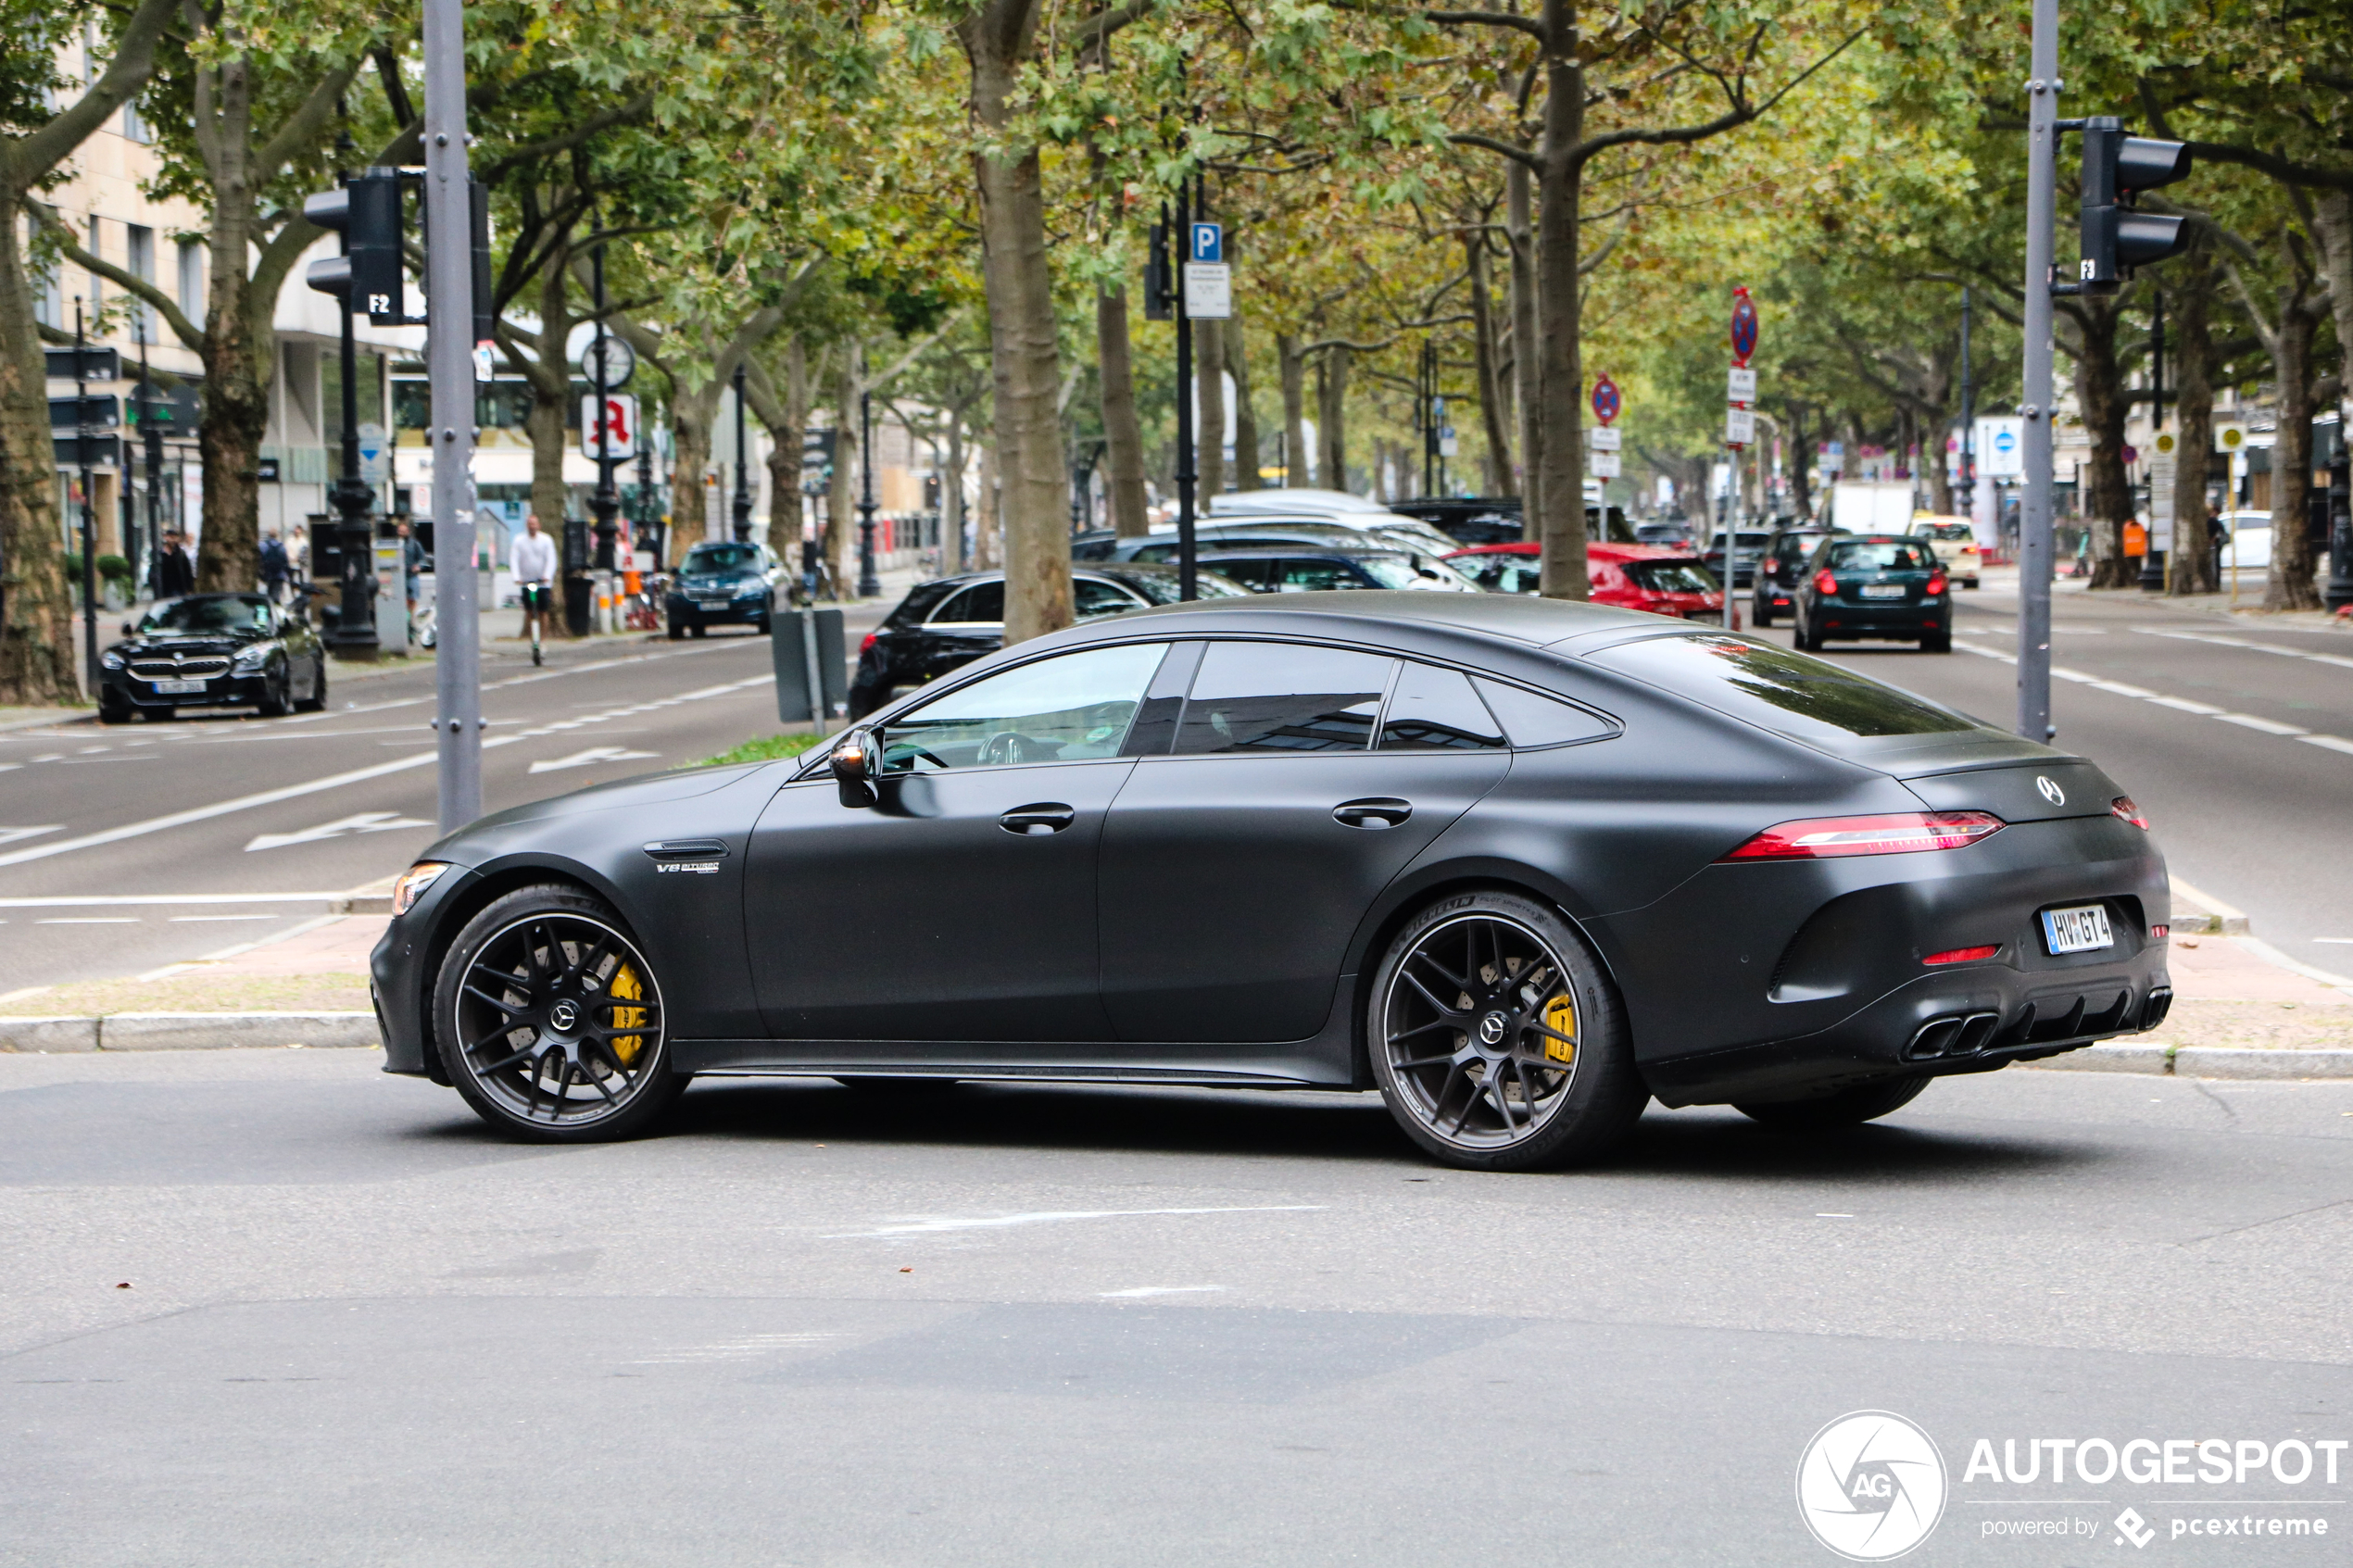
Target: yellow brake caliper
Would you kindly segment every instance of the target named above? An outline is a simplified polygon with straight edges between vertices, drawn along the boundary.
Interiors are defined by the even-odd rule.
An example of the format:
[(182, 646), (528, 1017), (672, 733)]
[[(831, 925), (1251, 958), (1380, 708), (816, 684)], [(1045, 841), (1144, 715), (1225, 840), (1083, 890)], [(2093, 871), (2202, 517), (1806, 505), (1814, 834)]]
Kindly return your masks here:
[(1543, 1053), (1546, 1060), (1565, 1065), (1573, 1063), (1576, 1052), (1577, 1021), (1575, 1002), (1571, 994), (1565, 992), (1549, 999), (1545, 1004), (1542, 1016), (1544, 1024), (1553, 1033), (1543, 1038)]
[[(643, 984), (631, 965), (625, 962), (614, 972), (608, 993), (615, 998), (631, 1001), (643, 1000), (645, 994)], [(616, 1038), (611, 1043), (616, 1058), (624, 1067), (632, 1064), (644, 1045), (643, 1035), (630, 1035)], [(646, 1009), (616, 1006), (613, 1010), (613, 1028), (644, 1027)]]

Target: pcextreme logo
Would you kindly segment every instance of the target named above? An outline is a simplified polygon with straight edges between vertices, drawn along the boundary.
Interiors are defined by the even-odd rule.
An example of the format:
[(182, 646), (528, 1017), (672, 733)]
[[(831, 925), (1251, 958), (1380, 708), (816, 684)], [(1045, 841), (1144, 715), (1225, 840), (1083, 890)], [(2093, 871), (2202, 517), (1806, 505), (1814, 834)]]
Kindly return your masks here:
[(1881, 1411), (1862, 1411), (1842, 1416), (1821, 1428), (1806, 1447), (1797, 1470), (1796, 1486), (1799, 1510), (1809, 1530), (1825, 1548), (1852, 1562), (1878, 1562), (1902, 1557), (1928, 1537), (1943, 1514), (1948, 1492), (1947, 1474), (1940, 1451), (1925, 1431), (1902, 1416)]

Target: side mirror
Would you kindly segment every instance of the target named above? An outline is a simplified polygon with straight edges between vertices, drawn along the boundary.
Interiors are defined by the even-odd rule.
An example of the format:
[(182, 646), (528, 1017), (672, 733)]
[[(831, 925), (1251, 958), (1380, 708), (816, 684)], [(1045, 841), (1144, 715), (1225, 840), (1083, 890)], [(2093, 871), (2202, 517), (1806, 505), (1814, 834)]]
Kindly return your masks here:
[(137, 635), (134, 622), (126, 620), (121, 625), (121, 633), (124, 637), (132, 637)]
[(879, 772), (880, 734), (875, 730), (851, 730), (838, 742), (830, 754), (829, 766), (837, 786), (840, 804), (849, 809), (870, 809), (877, 804), (879, 796), (875, 782)]

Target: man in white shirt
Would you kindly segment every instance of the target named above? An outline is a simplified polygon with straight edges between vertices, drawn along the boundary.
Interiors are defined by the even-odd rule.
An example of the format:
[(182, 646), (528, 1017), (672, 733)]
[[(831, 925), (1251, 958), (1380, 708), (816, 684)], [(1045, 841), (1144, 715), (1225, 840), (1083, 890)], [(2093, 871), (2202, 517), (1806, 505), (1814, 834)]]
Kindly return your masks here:
[(556, 576), (559, 561), (557, 547), (552, 538), (543, 532), (535, 511), (526, 514), (525, 533), (514, 545), (511, 569), (523, 612), (523, 633), (531, 641), (534, 665), (541, 663), (541, 641), (552, 606), (551, 585)]

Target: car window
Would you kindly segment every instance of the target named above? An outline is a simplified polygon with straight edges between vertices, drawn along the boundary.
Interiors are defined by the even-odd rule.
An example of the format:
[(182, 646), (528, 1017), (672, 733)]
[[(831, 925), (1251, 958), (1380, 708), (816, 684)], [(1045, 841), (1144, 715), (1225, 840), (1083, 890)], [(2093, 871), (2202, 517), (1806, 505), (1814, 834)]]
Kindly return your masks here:
[(265, 599), (222, 596), (184, 598), (170, 602), (142, 619), (139, 629), (198, 632), (225, 631), (258, 627), (266, 630), (271, 623), (271, 608)]
[(1714, 592), (1718, 585), (1716, 579), (1695, 561), (1677, 560), (1651, 560), (1629, 563), (1623, 569), (1637, 585), (1653, 593), (1668, 594), (1705, 594)]
[(1221, 641), (1208, 646), (1192, 684), (1174, 748), (1177, 754), (1361, 750), (1367, 748), (1394, 661), (1385, 657), (1314, 646)]
[(1618, 727), (1607, 718), (1567, 702), (1482, 677), (1475, 682), (1478, 694), (1500, 722), (1514, 747), (1531, 748), (1591, 740), (1616, 734)]
[(1878, 571), (1931, 570), (1936, 564), (1931, 551), (1923, 545), (1899, 541), (1839, 542), (1830, 553), (1829, 570), (1855, 571)]
[(1139, 600), (1112, 583), (1079, 577), (1073, 583), (1075, 618), (1087, 620), (1139, 608)]
[(760, 550), (751, 545), (724, 544), (698, 546), (690, 550), (681, 571), (688, 572), (713, 572), (760, 567), (761, 563)]
[(1504, 734), (1465, 674), (1409, 661), (1404, 663), (1383, 715), (1378, 744), (1382, 750), (1465, 750), (1499, 749), (1508, 745)]
[(1139, 561), (1161, 562), (1176, 560), (1179, 547), (1174, 544), (1157, 544), (1139, 546), (1134, 551), (1129, 558)]
[(973, 584), (946, 602), (931, 619), (932, 624), (983, 623), (1001, 623), (1003, 620), (1003, 583), (1000, 581)]
[(1967, 523), (1931, 524), (1920, 530), (1935, 541), (1973, 541), (1973, 531)]
[(1826, 661), (1780, 647), (1728, 635), (1663, 637), (1622, 645), (1589, 655), (1591, 660), (1792, 738), (1812, 741), (1849, 736), (1879, 736), (1964, 731), (1978, 727), (1972, 720)]
[(887, 624), (896, 627), (920, 623), (930, 610), (939, 604), (955, 590), (954, 584), (948, 583), (930, 583), (918, 584), (910, 590), (906, 597), (887, 618)]
[(1153, 643), (1088, 649), (1039, 660), (963, 686), (890, 721), (883, 734), (882, 771), (890, 773), (1116, 757), (1168, 645)]
[[(1179, 575), (1175, 572), (1139, 572), (1120, 579), (1124, 587), (1152, 604), (1164, 605), (1181, 602)], [(1198, 567), (1195, 574), (1196, 598), (1201, 599), (1245, 596), (1247, 591), (1219, 573), (1205, 567)]]
[(1290, 558), (1279, 561), (1274, 583), (1277, 590), (1284, 593), (1358, 589), (1365, 585), (1345, 562), (1325, 559)]
[(1220, 574), (1251, 591), (1264, 593), (1275, 590), (1278, 562), (1266, 558), (1250, 559), (1220, 559), (1214, 563), (1214, 569)]

